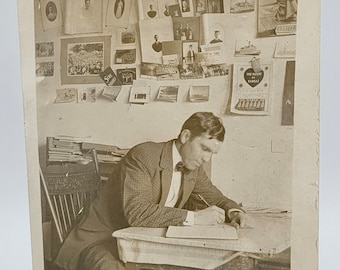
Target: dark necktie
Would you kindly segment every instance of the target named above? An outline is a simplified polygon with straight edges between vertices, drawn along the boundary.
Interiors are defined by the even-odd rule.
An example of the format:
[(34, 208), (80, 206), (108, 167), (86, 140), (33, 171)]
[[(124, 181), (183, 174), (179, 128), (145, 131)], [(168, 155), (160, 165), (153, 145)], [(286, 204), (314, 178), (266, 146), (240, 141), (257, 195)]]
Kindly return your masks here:
[(181, 161), (177, 163), (175, 167), (175, 171), (178, 172), (178, 171), (183, 172), (184, 168), (185, 168), (183, 162), (181, 162)]

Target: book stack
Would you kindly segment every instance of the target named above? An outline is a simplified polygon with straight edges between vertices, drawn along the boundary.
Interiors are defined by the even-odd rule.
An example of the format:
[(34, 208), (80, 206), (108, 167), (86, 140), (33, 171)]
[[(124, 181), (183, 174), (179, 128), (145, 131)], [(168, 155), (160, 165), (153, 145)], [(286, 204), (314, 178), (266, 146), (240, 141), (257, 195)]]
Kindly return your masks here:
[(92, 158), (84, 157), (82, 151), (82, 142), (77, 139), (73, 137), (65, 136), (59, 136), (55, 137), (47, 137), (47, 148), (48, 162), (70, 162), (82, 164), (86, 164), (90, 162)]

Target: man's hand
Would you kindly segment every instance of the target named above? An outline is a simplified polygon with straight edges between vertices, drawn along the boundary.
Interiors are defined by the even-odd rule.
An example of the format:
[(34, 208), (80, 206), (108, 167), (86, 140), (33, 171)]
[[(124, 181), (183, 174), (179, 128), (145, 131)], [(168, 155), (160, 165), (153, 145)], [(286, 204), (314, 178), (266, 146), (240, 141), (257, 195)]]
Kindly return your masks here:
[(222, 209), (216, 206), (210, 206), (208, 208), (194, 212), (194, 224), (197, 225), (209, 225), (213, 224), (222, 223), (225, 221), (225, 211)]
[(254, 227), (254, 223), (252, 218), (246, 214), (242, 212), (235, 211), (230, 213), (231, 225), (235, 227), (237, 229), (247, 227)]

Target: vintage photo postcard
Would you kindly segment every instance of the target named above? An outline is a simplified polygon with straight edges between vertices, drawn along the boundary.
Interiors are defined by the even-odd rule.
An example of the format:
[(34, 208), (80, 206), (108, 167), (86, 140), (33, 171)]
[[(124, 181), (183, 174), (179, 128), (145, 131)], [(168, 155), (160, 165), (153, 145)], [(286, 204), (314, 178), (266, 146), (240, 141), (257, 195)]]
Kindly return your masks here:
[[(18, 11), (24, 104), (33, 265), (33, 270), (75, 270), (94, 269), (103, 262), (101, 270), (131, 269), (292, 270), (318, 269), (319, 81), (319, 0), (198, 1), (118, 0), (55, 1), (19, 0)], [(42, 24), (42, 15), (46, 15), (46, 8), (51, 10), (51, 27)], [(182, 236), (177, 238), (167, 237), (173, 229)]]

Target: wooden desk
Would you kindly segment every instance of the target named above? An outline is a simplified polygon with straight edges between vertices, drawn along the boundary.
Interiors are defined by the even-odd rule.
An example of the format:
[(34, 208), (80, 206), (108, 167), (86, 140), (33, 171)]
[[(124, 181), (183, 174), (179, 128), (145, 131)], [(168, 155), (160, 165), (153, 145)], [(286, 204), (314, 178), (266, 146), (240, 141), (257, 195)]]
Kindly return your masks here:
[(117, 238), (118, 247), (121, 260), (125, 262), (158, 264), (173, 265), (204, 269), (214, 269), (241, 255), (245, 255), (260, 259), (261, 256), (272, 256), (281, 252), (290, 247), (290, 228), (291, 222), (290, 218), (267, 217), (263, 214), (254, 216), (255, 225), (253, 229), (239, 229), (239, 240), (182, 239), (170, 238), (165, 238), (166, 228), (151, 228), (131, 227), (113, 232), (113, 237)]

